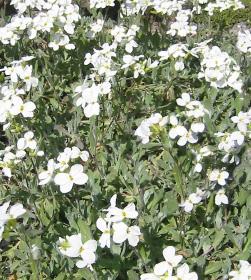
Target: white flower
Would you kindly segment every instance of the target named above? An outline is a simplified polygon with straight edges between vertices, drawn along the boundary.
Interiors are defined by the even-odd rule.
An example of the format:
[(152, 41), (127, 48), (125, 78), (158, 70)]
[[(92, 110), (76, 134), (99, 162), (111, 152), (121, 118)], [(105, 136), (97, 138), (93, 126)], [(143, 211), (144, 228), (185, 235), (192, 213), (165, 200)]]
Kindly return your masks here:
[(168, 246), (163, 250), (163, 254), (165, 261), (159, 263), (155, 265), (154, 270), (154, 274), (158, 276), (161, 276), (165, 274), (166, 273), (171, 276), (173, 268), (177, 267), (178, 263), (179, 264), (183, 257), (180, 255), (176, 255), (175, 252), (175, 248), (172, 246)]
[(47, 167), (47, 171), (44, 171), (40, 173), (38, 177), (40, 181), (39, 184), (40, 185), (44, 185), (50, 182), (52, 179), (55, 169), (56, 165), (53, 159), (50, 159), (48, 162)]
[(98, 229), (102, 232), (102, 234), (99, 240), (100, 246), (102, 248), (106, 247), (110, 248), (111, 230), (111, 222), (108, 222), (106, 221), (102, 218), (98, 218), (97, 222), (96, 220), (96, 225)]
[(60, 191), (63, 193), (65, 193), (70, 192), (74, 184), (80, 185), (84, 185), (88, 180), (88, 176), (84, 173), (83, 172), (83, 166), (79, 164), (76, 164), (72, 166), (69, 172), (70, 173), (59, 173), (55, 176), (54, 180), (55, 184), (60, 186)]
[(197, 188), (196, 193), (193, 193), (189, 195), (188, 199), (183, 202), (180, 206), (184, 208), (185, 212), (189, 212), (188, 213), (192, 211), (194, 205), (197, 204), (203, 200), (201, 199), (204, 199), (206, 195), (206, 192), (201, 190), (202, 189)]
[(140, 233), (141, 235), (140, 229), (138, 226), (134, 226), (128, 227), (125, 223), (121, 222), (119, 222), (113, 224), (113, 241), (116, 243), (120, 244), (124, 242), (126, 240), (128, 240), (129, 244), (134, 247), (138, 245), (139, 239)]
[(185, 66), (183, 61), (181, 60), (178, 61), (174, 63), (176, 64), (174, 66), (176, 71), (180, 71), (184, 70)]
[(75, 234), (77, 235), (66, 236), (66, 238), (64, 239), (60, 237), (59, 239), (58, 246), (61, 253), (69, 257), (78, 257), (80, 254), (80, 249), (82, 245), (81, 236), (81, 234)]
[(218, 205), (224, 204), (228, 204), (228, 198), (225, 194), (225, 190), (224, 189), (220, 189), (217, 193), (215, 197), (215, 204)]
[(97, 242), (94, 240), (89, 240), (87, 241), (81, 245), (80, 252), (80, 256), (82, 259), (78, 261), (77, 260), (76, 266), (79, 268), (90, 267), (88, 268), (92, 269), (92, 266), (91, 265), (95, 263), (96, 259), (96, 257), (95, 253), (97, 249)]
[(18, 74), (19, 74), (20, 79), (21, 79), (25, 82), (26, 86), (26, 90), (28, 91), (32, 88), (30, 87), (36, 87), (38, 84), (38, 79), (32, 76), (32, 66), (30, 65), (26, 65), (25, 68), (21, 68)]
[(58, 157), (57, 158), (58, 163), (56, 164), (56, 168), (59, 168), (61, 172), (62, 171), (63, 171), (69, 167), (69, 163), (71, 158), (72, 150), (70, 148), (66, 148), (65, 147), (64, 152), (60, 153)]
[(71, 153), (71, 159), (74, 159), (81, 158), (81, 160), (85, 162), (87, 161), (89, 157), (89, 153), (86, 151), (80, 151), (80, 149), (79, 148), (74, 146), (73, 148), (72, 146)]
[(232, 147), (236, 147), (235, 146), (237, 147), (240, 146), (244, 143), (245, 139), (245, 138), (242, 132), (240, 131), (236, 131), (232, 132), (229, 136), (230, 140), (232, 144)]
[(250, 30), (245, 30), (243, 31), (239, 31), (238, 36), (237, 47), (241, 52), (246, 53), (251, 53), (251, 34)]
[(186, 133), (180, 137), (177, 143), (179, 146), (183, 146), (186, 145), (187, 141), (188, 142), (192, 144), (196, 143), (198, 140), (197, 134), (196, 134), (192, 131), (186, 131)]
[(230, 174), (226, 171), (222, 171), (218, 169), (216, 169), (212, 170), (209, 174), (209, 180), (213, 182), (217, 182), (218, 184), (222, 186), (226, 185), (226, 179), (228, 179), (229, 175)]
[(26, 209), (24, 209), (23, 205), (19, 203), (16, 204), (10, 207), (9, 211), (8, 212), (8, 217), (9, 215), (8, 219), (14, 219), (19, 218), (17, 217), (24, 215), (22, 214), (26, 213)]
[(90, 0), (90, 8), (104, 8), (108, 6), (113, 6), (115, 5), (114, 1), (116, 0)]
[(98, 97), (100, 93), (100, 87), (94, 84), (90, 87), (88, 87), (84, 84), (83, 83), (82, 87), (77, 87), (75, 90), (76, 92), (81, 93), (81, 97), (78, 98), (76, 102), (76, 105), (79, 106), (81, 105), (84, 110), (84, 113), (86, 117), (90, 118), (90, 117), (95, 115), (99, 115), (100, 107), (98, 103)]
[(98, 32), (102, 31), (104, 23), (104, 20), (102, 19), (97, 19), (97, 21), (92, 23), (90, 26), (90, 30), (91, 28), (89, 35), (92, 39), (93, 38), (95, 37), (95, 34), (100, 33)]
[(151, 128), (153, 125), (157, 125), (161, 128), (167, 124), (168, 120), (168, 118), (166, 117), (162, 117), (161, 114), (157, 113), (154, 113), (148, 118), (142, 121), (140, 125), (136, 130), (134, 134), (134, 135), (139, 137), (141, 140), (143, 145), (149, 142), (149, 139), (152, 134), (151, 129)]
[(172, 45), (165, 51), (161, 51), (157, 54), (160, 56), (160, 61), (166, 60), (170, 58), (168, 57), (179, 58), (183, 58), (185, 57), (187, 52), (188, 52), (187, 45), (180, 43)]
[(97, 248), (97, 242), (94, 240), (89, 240), (84, 243), (82, 243), (81, 236), (81, 234), (75, 234), (77, 235), (66, 236), (65, 240), (64, 238), (59, 238), (58, 246), (59, 250), (62, 254), (72, 258), (82, 257), (80, 258), (82, 259), (77, 261), (76, 266), (79, 268), (90, 267), (88, 268), (92, 269), (92, 264), (96, 262), (96, 257), (95, 253)]
[(238, 116), (235, 116), (231, 117), (231, 120), (235, 123), (236, 123), (238, 128), (240, 131), (245, 133), (247, 131), (247, 127), (251, 122), (251, 117), (249, 113), (245, 113), (241, 111), (238, 114)]
[(186, 107), (190, 102), (191, 101), (190, 94), (186, 93), (182, 93), (181, 98), (177, 98), (176, 101), (176, 103), (180, 106), (182, 106)]
[(201, 71), (198, 76), (200, 78), (205, 78), (206, 81), (209, 82), (212, 87), (219, 88), (223, 88), (229, 86), (241, 92), (242, 82), (239, 78), (240, 72), (239, 67), (234, 59), (229, 56), (226, 52), (222, 52), (219, 47), (215, 46), (211, 48), (207, 47), (203, 48), (202, 52)]
[(204, 123), (192, 123), (191, 126), (191, 130), (195, 133), (201, 133), (205, 130), (205, 126)]
[(5, 123), (7, 120), (12, 104), (11, 100), (0, 100), (0, 123)]
[(2, 226), (7, 222), (8, 218), (7, 211), (10, 204), (10, 201), (6, 202), (0, 206), (0, 226)]
[(148, 273), (144, 274), (140, 276), (140, 280), (161, 280), (161, 279), (165, 280), (162, 276), (160, 279), (160, 276), (158, 276), (153, 273)]
[(14, 96), (12, 99), (12, 103), (13, 105), (10, 110), (10, 113), (15, 116), (21, 113), (25, 118), (30, 118), (34, 116), (34, 114), (33, 112), (36, 108), (35, 104), (33, 102), (29, 101), (25, 103), (23, 101), (19, 96)]
[[(0, 206), (0, 242), (2, 239), (2, 235), (4, 231), (4, 227), (6, 223), (10, 220), (16, 219), (17, 218), (21, 216), (25, 213), (26, 213), (26, 209), (24, 209), (22, 204), (18, 203), (10, 207), (10, 209), (9, 207), (10, 203), (10, 201), (6, 202)], [(8, 211), (8, 207), (9, 209)]]
[(230, 278), (231, 276), (230, 280), (249, 280), (251, 276), (251, 266), (249, 262), (248, 261), (240, 260), (240, 266), (239, 270), (231, 271), (229, 274)]
[(187, 134), (187, 129), (183, 126), (178, 124), (178, 120), (177, 117), (172, 115), (171, 117), (170, 115), (170, 120), (169, 120), (171, 125), (174, 126), (170, 129), (169, 133), (169, 137), (172, 139), (174, 139), (178, 136), (182, 136), (181, 137)]
[(113, 222), (119, 222), (127, 218), (128, 219), (135, 219), (138, 217), (138, 213), (136, 210), (134, 203), (130, 203), (123, 209), (121, 209), (117, 207), (110, 207), (108, 214), (109, 217), (112, 217), (109, 219)]
[(23, 138), (20, 138), (17, 143), (17, 148), (20, 150), (24, 150), (28, 148), (32, 149), (30, 150), (35, 150), (37, 146), (37, 142), (33, 139), (34, 137), (34, 133), (31, 131), (29, 131), (25, 133)]
[(189, 272), (189, 267), (186, 263), (177, 268), (177, 274), (176, 276), (172, 276), (171, 279), (172, 280), (198, 280), (198, 276), (197, 273), (193, 272)]
[(194, 171), (200, 173), (201, 172), (203, 167), (202, 168), (202, 164), (198, 162), (198, 164), (197, 162), (194, 168)]

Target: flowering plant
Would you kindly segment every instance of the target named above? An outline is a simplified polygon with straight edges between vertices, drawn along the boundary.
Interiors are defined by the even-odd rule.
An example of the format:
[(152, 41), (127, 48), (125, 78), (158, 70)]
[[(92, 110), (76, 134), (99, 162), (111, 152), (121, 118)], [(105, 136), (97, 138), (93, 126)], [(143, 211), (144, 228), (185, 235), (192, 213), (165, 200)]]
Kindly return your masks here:
[(251, 110), (250, 106), (251, 44), (251, 28), (248, 21), (224, 30), (212, 30), (212, 19), (215, 14), (249, 9), (245, 1), (235, 0), (99, 0), (82, 1), (65, 0), (12, 0), (2, 11), (0, 34), (0, 183), (0, 279), (29, 279), (144, 280), (251, 279), (251, 185), (250, 166)]

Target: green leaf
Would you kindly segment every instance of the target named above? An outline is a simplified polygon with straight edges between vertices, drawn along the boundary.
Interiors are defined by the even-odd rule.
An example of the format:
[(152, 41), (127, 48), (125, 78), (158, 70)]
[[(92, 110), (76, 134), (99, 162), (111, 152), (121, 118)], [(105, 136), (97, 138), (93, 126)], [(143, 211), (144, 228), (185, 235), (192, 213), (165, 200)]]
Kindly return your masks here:
[(207, 266), (205, 271), (205, 275), (211, 275), (211, 274), (216, 272), (220, 270), (224, 264), (224, 263), (220, 261), (216, 261), (216, 262), (211, 261), (208, 266)]
[(131, 270), (127, 272), (128, 280), (139, 280), (139, 276), (138, 275), (135, 271)]
[(86, 222), (81, 219), (80, 218), (77, 222), (79, 229), (83, 239), (84, 239), (84, 243), (85, 242), (88, 240), (92, 239), (92, 234), (90, 228)]

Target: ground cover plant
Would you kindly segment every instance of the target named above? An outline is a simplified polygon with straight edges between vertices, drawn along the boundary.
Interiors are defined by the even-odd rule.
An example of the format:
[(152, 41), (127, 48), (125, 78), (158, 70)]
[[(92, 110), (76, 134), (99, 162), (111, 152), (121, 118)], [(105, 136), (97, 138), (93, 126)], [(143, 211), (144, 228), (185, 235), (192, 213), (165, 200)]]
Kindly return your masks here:
[(153, 280), (187, 280), (220, 279), (251, 280), (251, 172), (251, 112), (250, 108), (251, 70), (251, 2), (235, 0), (95, 0), (85, 1), (63, 0), (14, 0), (1, 3), (0, 40), (0, 238), (0, 279), (20, 279)]

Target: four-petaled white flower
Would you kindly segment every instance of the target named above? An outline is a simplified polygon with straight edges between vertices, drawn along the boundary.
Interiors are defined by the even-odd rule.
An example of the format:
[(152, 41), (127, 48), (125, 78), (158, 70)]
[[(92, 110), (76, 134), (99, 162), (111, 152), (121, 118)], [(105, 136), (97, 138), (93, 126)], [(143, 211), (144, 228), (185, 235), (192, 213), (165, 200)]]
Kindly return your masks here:
[(109, 211), (109, 215), (111, 216), (110, 220), (113, 222), (119, 222), (125, 219), (125, 218), (130, 219), (136, 219), (138, 215), (138, 213), (136, 210), (135, 205), (134, 203), (130, 203), (123, 209), (121, 209), (117, 207), (111, 207)]
[(52, 179), (55, 169), (56, 165), (53, 159), (50, 159), (48, 162), (47, 166), (47, 170), (40, 173), (38, 177), (40, 181), (39, 184), (40, 185), (44, 185), (50, 182)]
[(15, 116), (20, 114), (20, 113), (26, 118), (31, 118), (35, 115), (34, 114), (33, 112), (36, 108), (35, 104), (31, 101), (26, 102), (24, 103), (22, 99), (18, 96), (14, 96), (12, 99), (12, 103), (13, 105), (10, 109), (10, 113)]
[(172, 246), (168, 246), (163, 250), (163, 254), (165, 261), (163, 261), (159, 263), (154, 266), (154, 272), (157, 276), (161, 276), (166, 274), (167, 272), (171, 277), (173, 269), (173, 268), (177, 267), (178, 263), (179, 264), (183, 257), (180, 255), (176, 255), (175, 252), (175, 248)]
[(217, 182), (218, 184), (222, 186), (226, 185), (226, 179), (228, 179), (229, 175), (230, 174), (226, 171), (222, 171), (218, 169), (216, 169), (212, 170), (209, 174), (209, 180), (213, 182)]
[(95, 253), (97, 249), (97, 242), (94, 240), (88, 240), (84, 243), (82, 243), (82, 239), (81, 234), (75, 234), (77, 235), (66, 236), (66, 238), (64, 239), (60, 237), (59, 239), (58, 246), (59, 250), (62, 254), (72, 258), (76, 258), (80, 257), (81, 259), (77, 261), (76, 266), (79, 268), (89, 267), (92, 271), (92, 264), (94, 264), (96, 260), (96, 256)]
[(172, 115), (169, 120), (171, 125), (174, 126), (170, 129), (169, 133), (169, 137), (172, 139), (174, 139), (178, 136), (182, 137), (183, 136), (187, 133), (187, 129), (184, 126), (180, 125), (179, 124), (178, 120), (176, 116)]
[(124, 242), (126, 240), (128, 240), (129, 244), (134, 247), (137, 246), (137, 245), (139, 241), (139, 236), (141, 235), (140, 228), (137, 226), (133, 226), (129, 227), (123, 222), (119, 222), (117, 223), (113, 223), (113, 241), (116, 243), (120, 244)]
[(197, 273), (193, 272), (189, 272), (189, 266), (186, 264), (185, 264), (181, 265), (181, 266), (177, 268), (177, 272), (176, 276), (173, 276), (169, 279), (172, 280), (198, 280), (198, 276)]
[(98, 229), (102, 232), (102, 234), (99, 240), (100, 246), (102, 248), (106, 247), (110, 248), (111, 238), (111, 222), (109, 221), (110, 222), (104, 221), (106, 220), (102, 218), (98, 218), (97, 222), (96, 220), (96, 225)]
[(218, 205), (224, 204), (228, 204), (228, 198), (225, 194), (225, 190), (224, 189), (220, 189), (217, 193), (215, 197), (215, 204)]
[(206, 192), (201, 190), (202, 189), (197, 188), (196, 192), (189, 195), (188, 199), (186, 199), (181, 205), (180, 203), (180, 207), (183, 207), (185, 212), (189, 213), (190, 212), (192, 211), (194, 205), (200, 203), (205, 196), (206, 194)]
[(20, 138), (17, 143), (17, 148), (20, 150), (24, 150), (28, 148), (32, 149), (30, 150), (35, 150), (37, 146), (37, 144), (36, 140), (32, 139), (34, 138), (34, 133), (31, 131), (29, 131), (25, 133), (23, 138)]
[(78, 261), (77, 260), (76, 266), (79, 268), (89, 267), (92, 271), (92, 264), (94, 264), (96, 260), (96, 256), (95, 253), (97, 249), (97, 242), (94, 240), (89, 240), (80, 246), (80, 256), (82, 259)]
[(83, 172), (83, 166), (79, 164), (74, 164), (70, 169), (69, 173), (64, 172), (64, 173), (57, 173), (54, 179), (55, 184), (60, 186), (60, 190), (63, 194), (64, 193), (70, 192), (74, 184), (80, 185), (84, 185), (88, 180), (88, 176)]

